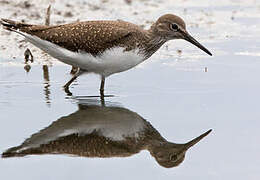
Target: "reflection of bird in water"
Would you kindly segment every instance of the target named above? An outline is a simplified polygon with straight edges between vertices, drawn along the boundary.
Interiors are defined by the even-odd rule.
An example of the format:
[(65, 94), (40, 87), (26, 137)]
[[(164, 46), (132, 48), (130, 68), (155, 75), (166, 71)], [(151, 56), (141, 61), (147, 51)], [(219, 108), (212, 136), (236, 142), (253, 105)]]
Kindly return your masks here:
[(186, 151), (192, 146), (198, 142), (204, 137), (210, 133), (210, 130), (189, 142), (184, 144), (178, 144), (170, 142), (163, 138), (157, 130), (148, 122), (136, 113), (125, 108), (111, 105), (106, 107), (97, 105), (98, 104), (79, 104), (79, 110), (69, 115), (59, 119), (46, 128), (34, 134), (21, 145), (9, 149), (2, 154), (2, 157), (9, 157), (22, 156), (36, 154), (68, 154), (89, 157), (125, 157), (130, 156), (139, 152), (142, 150), (148, 150), (160, 165), (168, 168), (179, 165), (184, 159)]

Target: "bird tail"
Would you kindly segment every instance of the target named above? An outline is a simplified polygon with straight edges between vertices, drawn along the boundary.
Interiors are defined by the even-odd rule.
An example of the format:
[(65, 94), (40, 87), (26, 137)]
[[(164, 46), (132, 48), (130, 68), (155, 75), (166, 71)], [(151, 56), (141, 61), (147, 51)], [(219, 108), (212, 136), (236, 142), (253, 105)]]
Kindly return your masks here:
[(2, 153), (2, 158), (17, 157), (21, 157), (26, 155), (27, 154), (23, 154), (21, 151), (20, 153), (21, 149), (21, 146), (16, 146), (18, 147), (14, 147), (9, 149)]
[(26, 28), (32, 26), (32, 25), (24, 23), (11, 20), (2, 18), (0, 21), (0, 24), (3, 25), (4, 29), (11, 31), (16, 31), (16, 32), (20, 30), (22, 28)]

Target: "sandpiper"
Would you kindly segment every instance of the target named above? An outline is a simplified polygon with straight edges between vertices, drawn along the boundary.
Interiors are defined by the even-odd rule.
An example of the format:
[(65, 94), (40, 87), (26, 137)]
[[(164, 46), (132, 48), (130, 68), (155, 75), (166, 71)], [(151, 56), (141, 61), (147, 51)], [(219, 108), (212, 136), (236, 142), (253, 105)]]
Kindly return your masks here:
[(102, 158), (115, 157), (128, 157), (138, 153), (143, 150), (149, 151), (150, 153), (161, 166), (168, 168), (177, 166), (183, 162), (186, 152), (211, 132), (211, 129), (188, 142), (183, 144), (178, 144), (168, 141), (147, 121), (138, 114), (120, 106), (100, 106), (93, 102), (86, 104), (79, 104), (79, 109), (75, 112), (67, 116), (63, 116), (49, 126), (34, 134), (20, 145), (9, 149), (2, 154), (2, 158), (13, 157), (19, 157), (29, 155), (54, 154), (67, 154), (86, 157), (98, 157)]
[(69, 88), (70, 84), (79, 76), (88, 72), (92, 72), (101, 75), (100, 95), (104, 97), (104, 90), (105, 78), (113, 74), (125, 71), (134, 67), (147, 59), (160, 48), (163, 44), (169, 40), (178, 39), (183, 39), (188, 41), (196, 46), (211, 56), (213, 54), (203, 46), (190, 35), (186, 29), (185, 22), (178, 16), (171, 14), (167, 14), (162, 16), (147, 30), (142, 29), (140, 26), (120, 20), (114, 21), (91, 21), (79, 22), (68, 24), (52, 26), (48, 26), (27, 24), (6, 19), (2, 19), (1, 22), (5, 29), (19, 33), (28, 41), (44, 51), (53, 57), (65, 63), (79, 68), (78, 72), (64, 85), (65, 90)]

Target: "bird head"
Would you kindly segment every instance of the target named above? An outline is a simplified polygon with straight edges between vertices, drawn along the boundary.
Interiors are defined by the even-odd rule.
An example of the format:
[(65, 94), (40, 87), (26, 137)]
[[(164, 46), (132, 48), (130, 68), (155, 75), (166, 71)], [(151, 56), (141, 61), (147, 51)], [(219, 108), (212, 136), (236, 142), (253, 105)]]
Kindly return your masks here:
[(168, 40), (179, 39), (183, 39), (191, 43), (199, 48), (205, 52), (209, 55), (212, 56), (212, 53), (208, 50), (190, 35), (186, 29), (186, 25), (184, 21), (179, 17), (175, 15), (171, 14), (167, 14), (162, 16), (152, 25), (152, 28), (153, 32), (160, 36), (167, 41)]
[(200, 137), (195, 138), (187, 143), (183, 144), (178, 144), (167, 142), (160, 144), (160, 146), (157, 146), (151, 149), (150, 151), (151, 155), (155, 157), (156, 161), (162, 166), (168, 168), (175, 167), (182, 163), (185, 157), (185, 154), (189, 148), (196, 144), (203, 138), (208, 135), (211, 131), (212, 130), (210, 130), (199, 136)]

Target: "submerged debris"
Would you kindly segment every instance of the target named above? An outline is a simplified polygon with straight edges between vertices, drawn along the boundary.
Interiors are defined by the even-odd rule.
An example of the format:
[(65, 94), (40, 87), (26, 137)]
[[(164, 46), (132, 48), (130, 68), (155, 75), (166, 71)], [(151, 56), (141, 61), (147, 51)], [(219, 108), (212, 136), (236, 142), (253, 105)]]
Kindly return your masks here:
[(67, 3), (66, 6), (67, 7), (71, 8), (72, 6), (72, 5)]
[(49, 26), (50, 24), (50, 15), (51, 5), (49, 5), (47, 9), (45, 21), (45, 25)]
[(27, 1), (24, 2), (24, 7), (26, 8), (30, 8), (32, 5)]
[(69, 11), (67, 12), (65, 12), (64, 17), (73, 17), (73, 14)]
[(133, 4), (132, 3), (132, 0), (125, 0), (125, 3), (129, 5)]
[(178, 55), (181, 55), (182, 54), (182, 50), (178, 49), (177, 51)]
[(89, 3), (87, 3), (88, 6), (90, 10), (94, 11), (102, 9), (101, 8), (101, 7), (97, 5)]
[(32, 4), (28, 1), (23, 1), (25, 2), (21, 2), (15, 6), (25, 9), (28, 9), (32, 7), (34, 5)]
[(9, 4), (9, 1), (5, 0), (1, 0), (0, 3), (1, 4)]
[(25, 59), (25, 63), (26, 63), (30, 60), (33, 64), (33, 56), (29, 48), (28, 47), (24, 53)]
[(31, 70), (31, 66), (28, 64), (27, 63), (24, 67), (24, 69), (27, 73)]
[(43, 76), (45, 81), (49, 81), (49, 70), (47, 65), (44, 65), (42, 66), (43, 70)]
[(49, 87), (50, 89), (50, 84), (49, 71), (49, 67), (47, 65), (43, 65), (42, 67), (43, 71), (43, 77), (45, 82), (44, 83), (44, 91), (46, 103), (49, 107), (51, 102), (50, 95), (51, 94), (50, 91)]

